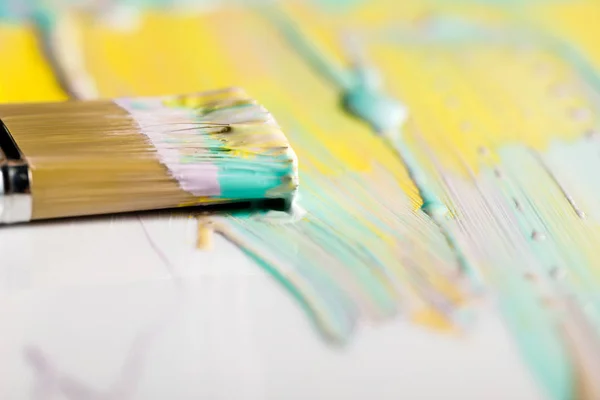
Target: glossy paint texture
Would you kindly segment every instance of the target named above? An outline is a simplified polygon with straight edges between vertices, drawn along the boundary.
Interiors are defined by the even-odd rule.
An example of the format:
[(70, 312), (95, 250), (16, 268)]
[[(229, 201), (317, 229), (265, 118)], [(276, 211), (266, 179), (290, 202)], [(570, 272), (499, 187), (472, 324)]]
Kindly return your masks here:
[(298, 221), (235, 214), (210, 222), (293, 294), (325, 337), (337, 343), (347, 342), (360, 324), (377, 323), (396, 316), (451, 335), (466, 331), (490, 307), (500, 309), (526, 364), (551, 399), (598, 398), (600, 283), (597, 249), (600, 238), (600, 181), (596, 173), (600, 168), (597, 73), (600, 60), (599, 6), (592, 1), (480, 2), (434, 2), (382, 0), (349, 4), (290, 2), (277, 9), (258, 7), (225, 7), (198, 14), (170, 15), (151, 10), (142, 11), (135, 29), (120, 29), (82, 14), (73, 19), (85, 45), (79, 61), (94, 79), (99, 96), (150, 95), (201, 90), (234, 85), (242, 86), (276, 116), (298, 156), (301, 185), (297, 205), (306, 211)]

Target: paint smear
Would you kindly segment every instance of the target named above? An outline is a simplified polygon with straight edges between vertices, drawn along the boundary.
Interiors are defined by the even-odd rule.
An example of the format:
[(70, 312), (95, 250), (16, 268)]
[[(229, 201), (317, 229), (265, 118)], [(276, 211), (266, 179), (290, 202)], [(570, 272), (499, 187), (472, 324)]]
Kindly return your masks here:
[[(106, 23), (80, 24), (84, 61), (102, 97), (132, 93), (140, 95), (198, 91), (234, 85), (241, 86), (275, 115), (298, 157), (301, 186), (297, 198), (303, 212), (281, 218), (241, 214), (199, 223), (198, 244), (209, 242), (211, 228), (231, 241), (289, 291), (326, 339), (338, 344), (347, 342), (360, 325), (378, 323), (397, 316), (441, 332), (461, 334), (490, 306), (499, 309), (526, 363), (551, 399), (598, 398), (597, 349), (600, 330), (600, 273), (597, 252), (600, 234), (600, 159), (598, 79), (600, 24), (579, 24), (600, 13), (596, 2), (539, 2), (527, 7), (509, 1), (506, 5), (406, 0), (400, 8), (395, 1), (378, 0), (343, 5), (288, 1), (280, 9), (227, 6), (204, 13), (174, 16), (149, 10), (139, 16), (136, 29), (123, 30)], [(348, 48), (348, 31), (355, 40)]]

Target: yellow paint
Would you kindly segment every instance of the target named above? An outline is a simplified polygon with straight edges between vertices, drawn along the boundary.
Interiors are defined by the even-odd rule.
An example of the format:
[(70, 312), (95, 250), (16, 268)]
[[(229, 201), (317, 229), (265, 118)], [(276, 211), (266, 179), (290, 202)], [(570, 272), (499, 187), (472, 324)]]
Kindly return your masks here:
[[(86, 63), (92, 75), (96, 77), (102, 95), (112, 97), (134, 93), (138, 95), (156, 95), (193, 92), (237, 85), (232, 77), (231, 59), (216, 39), (223, 31), (224, 12), (220, 11), (215, 14), (207, 15), (187, 15), (149, 12), (142, 17), (139, 29), (131, 31), (116, 29), (96, 23), (82, 24), (83, 35), (86, 43)], [(207, 40), (191, 40), (200, 37)]]
[(33, 30), (29, 26), (9, 25), (0, 24), (0, 56), (3, 60), (0, 64), (0, 102), (23, 102), (53, 100), (63, 100), (67, 98), (58, 85), (38, 46)]
[(597, 23), (600, 19), (600, 4), (594, 0), (575, 0), (567, 2), (549, 2), (545, 4), (542, 2), (534, 7), (531, 7), (528, 14), (532, 20), (541, 26), (548, 32), (561, 37), (567, 41), (569, 41), (580, 47), (585, 54), (590, 58), (597, 70), (600, 66), (600, 48), (598, 45), (598, 37), (600, 37), (600, 27)]
[(213, 245), (214, 228), (214, 224), (213, 220), (208, 217), (204, 216), (200, 216), (197, 220), (197, 239), (196, 248), (203, 250), (208, 250), (212, 249)]
[(431, 308), (426, 308), (416, 312), (411, 315), (411, 320), (415, 323), (419, 325), (424, 326), (436, 330), (446, 332), (455, 332), (456, 328), (445, 316), (435, 310)]

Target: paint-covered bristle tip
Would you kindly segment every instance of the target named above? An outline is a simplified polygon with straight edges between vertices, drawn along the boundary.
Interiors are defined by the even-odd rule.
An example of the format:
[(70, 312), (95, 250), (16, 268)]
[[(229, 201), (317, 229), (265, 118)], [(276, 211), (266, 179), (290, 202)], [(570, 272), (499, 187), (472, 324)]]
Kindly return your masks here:
[(141, 132), (152, 142), (162, 163), (184, 191), (200, 198), (235, 200), (239, 199), (292, 198), (298, 185), (297, 159), (286, 137), (272, 115), (262, 106), (238, 87), (214, 91), (173, 96), (117, 99), (116, 103), (127, 111), (137, 123)]

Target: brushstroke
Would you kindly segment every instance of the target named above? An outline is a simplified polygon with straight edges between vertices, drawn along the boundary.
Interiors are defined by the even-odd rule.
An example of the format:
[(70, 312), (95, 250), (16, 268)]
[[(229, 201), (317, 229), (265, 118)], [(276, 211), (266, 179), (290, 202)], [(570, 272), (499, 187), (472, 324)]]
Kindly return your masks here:
[(343, 76), (341, 72), (334, 73), (330, 72), (338, 69), (305, 39), (297, 27), (292, 26), (289, 18), (285, 17), (285, 13), (280, 12), (269, 14), (276, 19), (276, 23), (279, 27), (284, 26), (283, 32), (297, 52), (316, 68), (316, 72), (332, 79), (331, 83), (340, 87), (343, 108), (349, 113), (371, 126), (375, 134), (382, 136), (389, 146), (395, 151), (402, 161), (410, 177), (417, 188), (422, 202), (421, 210), (431, 218), (441, 231), (454, 252), (458, 263), (463, 272), (470, 275), (473, 280), (474, 284), (480, 284), (477, 272), (470, 264), (466, 257), (462, 252), (446, 220), (448, 210), (429, 185), (427, 175), (413, 156), (403, 138), (403, 127), (408, 115), (406, 107), (396, 100), (385, 95), (381, 87), (381, 79), (377, 70), (366, 65), (357, 64), (353, 71), (347, 71)]
[[(412, 146), (405, 142), (403, 124), (407, 115), (401, 103), (383, 94), (377, 84), (380, 80), (373, 69), (355, 67), (353, 80), (335, 78), (336, 67), (329, 66), (320, 71), (324, 77), (334, 77), (329, 83), (342, 89), (342, 105), (348, 112), (369, 125), (401, 159), (421, 199), (421, 209), (438, 229), (453, 257), (466, 270), (474, 271), (469, 286), (458, 286), (463, 291), (470, 286), (480, 287), (484, 280), (499, 297), (498, 307), (503, 311), (509, 328), (515, 333), (515, 340), (533, 371), (553, 399), (569, 399), (578, 393), (574, 373), (578, 362), (562, 331), (557, 328), (556, 321), (559, 316), (535, 290), (530, 289), (532, 275), (548, 296), (553, 297), (548, 281), (555, 278), (565, 255), (548, 249), (558, 245), (549, 237), (552, 233), (536, 215), (537, 207), (531, 209), (530, 198), (550, 198), (538, 190), (524, 196), (512, 190), (523, 191), (528, 185), (513, 186), (515, 161), (533, 157), (541, 171), (560, 192), (565, 206), (572, 208), (579, 219), (585, 214), (548, 166), (535, 153), (499, 157), (510, 164), (499, 164), (487, 170), (471, 171), (466, 181), (445, 170), (440, 161), (436, 161), (430, 150), (423, 149), (434, 167), (422, 168)], [(343, 292), (352, 294), (346, 301), (361, 303), (361, 295), (348, 283), (342, 287), (343, 275), (335, 275), (326, 257), (339, 260), (346, 270), (351, 270), (357, 259), (348, 257), (350, 248), (344, 241), (356, 246), (357, 231), (351, 232), (344, 217), (335, 217), (338, 212), (319, 210), (321, 204), (311, 203), (311, 196), (319, 203), (333, 194), (309, 189), (317, 175), (310, 173), (303, 180), (305, 186), (301, 189), (302, 203), (308, 212), (307, 222), (296, 224), (296, 230), (302, 229), (301, 234), (284, 233), (299, 250), (289, 254), (264, 249), (257, 254), (272, 254), (276, 259), (287, 260), (284, 265), (293, 265), (298, 254), (322, 254), (303, 261), (301, 271), (312, 287), (328, 286), (317, 291), (329, 306), (326, 318), (337, 325), (337, 340), (345, 338), (338, 332), (350, 332), (353, 325), (338, 319), (342, 314), (357, 318), (365, 311), (346, 305), (340, 310), (338, 300), (325, 298), (323, 294), (337, 286), (344, 289), (337, 295), (340, 300)], [(367, 299), (384, 301), (374, 303), (384, 314), (394, 314), (399, 298), (381, 298), (382, 293), (401, 295), (410, 285), (393, 283), (398, 278), (386, 271), (392, 265), (413, 269), (414, 261), (406, 258), (377, 262), (386, 249), (370, 241), (363, 249), (369, 253), (354, 255), (370, 260), (354, 271), (361, 283), (368, 287), (369, 278), (360, 275), (360, 268), (366, 268), (363, 272), (380, 268), (378, 277), (386, 285), (367, 290)], [(283, 31), (289, 42), (309, 64), (316, 68), (327, 63), (320, 51), (303, 43), (299, 29)], [(248, 221), (236, 220), (244, 228), (243, 237), (254, 238), (254, 243), (273, 241), (282, 244), (283, 229), (276, 227), (278, 240)], [(463, 319), (448, 305), (444, 305), (422, 286), (419, 295), (429, 298), (435, 309), (459, 327)], [(307, 273), (309, 264), (314, 264), (315, 272), (329, 270), (336, 279), (330, 282), (323, 276)], [(450, 199), (455, 219), (447, 219), (448, 212), (439, 195), (440, 186), (445, 198)], [(314, 225), (321, 221), (330, 233), (319, 234), (302, 225)], [(349, 205), (356, 200), (358, 191), (354, 188), (341, 204)], [(432, 168), (442, 185), (429, 187)], [(309, 238), (323, 245), (311, 250), (303, 241)], [(372, 179), (360, 182), (372, 192), (376, 187)], [(353, 186), (347, 181), (334, 190), (343, 191)], [(484, 148), (478, 151), (481, 157), (489, 156), (490, 150)], [(375, 198), (364, 201), (371, 206), (372, 217)], [(392, 201), (399, 201), (403, 195), (395, 195)], [(526, 320), (530, 321), (525, 329), (522, 322)], [(468, 171), (470, 165), (460, 162)], [(470, 260), (475, 260), (477, 267), (472, 266)], [(453, 27), (449, 32), (456, 37)], [(446, 258), (445, 262), (451, 265), (452, 261)], [(312, 149), (319, 146), (311, 142)], [(324, 241), (330, 234), (334, 238)], [(271, 268), (279, 263), (271, 262)], [(459, 280), (451, 280), (454, 286)]]

